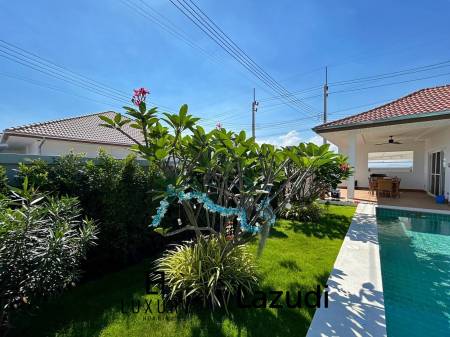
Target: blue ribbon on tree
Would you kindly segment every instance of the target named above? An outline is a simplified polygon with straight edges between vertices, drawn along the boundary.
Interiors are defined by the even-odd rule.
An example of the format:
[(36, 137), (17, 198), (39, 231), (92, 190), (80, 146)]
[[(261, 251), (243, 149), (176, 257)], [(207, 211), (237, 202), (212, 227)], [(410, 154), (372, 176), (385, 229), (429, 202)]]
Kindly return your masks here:
[[(241, 229), (246, 232), (255, 233), (259, 232), (261, 226), (251, 226), (247, 221), (247, 215), (245, 209), (241, 208), (225, 207), (215, 203), (204, 193), (196, 191), (188, 192), (187, 193), (181, 190), (176, 190), (171, 184), (167, 188), (167, 196), (161, 201), (156, 213), (153, 217), (151, 226), (158, 227), (162, 219), (165, 215), (170, 204), (169, 205), (168, 197), (176, 197), (180, 202), (195, 199), (196, 199), (198, 203), (201, 203), (205, 209), (211, 212), (218, 213), (223, 216), (238, 216), (238, 220), (240, 224)], [(259, 216), (270, 226), (274, 225), (276, 218), (270, 205), (270, 200), (267, 196), (263, 201), (256, 206), (257, 211), (259, 212)]]

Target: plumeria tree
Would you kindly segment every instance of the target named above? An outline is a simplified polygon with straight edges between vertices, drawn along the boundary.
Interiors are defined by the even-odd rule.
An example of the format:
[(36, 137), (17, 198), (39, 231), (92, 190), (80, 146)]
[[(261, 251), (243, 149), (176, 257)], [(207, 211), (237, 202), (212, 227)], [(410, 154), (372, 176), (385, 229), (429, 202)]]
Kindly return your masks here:
[[(320, 146), (311, 144), (280, 148), (267, 144), (258, 144), (243, 131), (238, 133), (226, 130), (219, 123), (214, 130), (207, 132), (197, 123), (200, 119), (188, 114), (188, 105), (182, 105), (178, 114), (163, 113), (159, 114), (156, 107), (148, 108), (146, 102), (148, 90), (141, 88), (135, 90), (132, 100), (134, 107), (124, 107), (127, 116), (118, 113), (112, 118), (101, 116), (103, 126), (116, 129), (131, 139), (134, 143), (132, 149), (153, 164), (158, 166), (167, 183), (167, 190), (161, 193), (161, 206), (155, 214), (153, 225), (158, 226), (168, 207), (172, 204), (178, 202), (186, 217), (187, 223), (183, 224), (180, 218), (167, 235), (193, 229), (199, 237), (204, 230), (213, 234), (223, 233), (231, 241), (239, 244), (249, 237), (245, 232), (253, 233), (260, 232), (267, 234), (269, 226), (274, 224), (276, 214), (284, 207), (289, 207), (290, 201), (296, 198), (300, 189), (307, 189), (323, 167), (327, 165), (333, 166), (345, 163), (345, 158), (330, 151), (328, 145)], [(125, 125), (139, 130), (142, 136), (139, 140), (131, 136), (125, 129)]]
[[(291, 201), (305, 205), (307, 205), (316, 200), (323, 194), (331, 190), (336, 188), (341, 181), (346, 179), (353, 173), (347, 162), (347, 158), (329, 151), (329, 145), (320, 146), (310, 143), (308, 144), (299, 144), (299, 146), (292, 148), (292, 161), (298, 160), (303, 157), (318, 157), (323, 158), (314, 169), (309, 171), (305, 177), (296, 185), (289, 184), (285, 187), (288, 190), (286, 194), (290, 196)], [(290, 163), (285, 168), (285, 175), (289, 176), (297, 171), (297, 165)]]

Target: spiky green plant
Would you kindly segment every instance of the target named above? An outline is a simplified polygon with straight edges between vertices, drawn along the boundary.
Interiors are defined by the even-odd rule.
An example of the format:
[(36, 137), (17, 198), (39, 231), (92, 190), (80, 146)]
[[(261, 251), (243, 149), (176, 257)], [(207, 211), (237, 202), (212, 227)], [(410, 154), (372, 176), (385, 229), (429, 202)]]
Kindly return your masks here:
[(188, 305), (199, 299), (204, 306), (210, 305), (212, 309), (216, 307), (226, 307), (230, 297), (235, 295), (242, 296), (247, 293), (251, 293), (258, 284), (258, 279), (255, 259), (245, 245), (234, 245), (223, 236), (201, 236), (197, 241), (175, 246), (174, 250), (168, 250), (161, 258), (156, 261), (158, 271), (165, 273), (166, 283), (169, 289), (167, 300), (181, 301), (184, 305)]
[(81, 213), (77, 199), (68, 197), (56, 198), (50, 198), (28, 186), (28, 177), (25, 176), (22, 189), (12, 189), (13, 199), (5, 198), (0, 199), (0, 336), (7, 331), (9, 325), (8, 318), (11, 311), (21, 306), (59, 293), (79, 279), (80, 273), (80, 263), (85, 258), (87, 249), (95, 243), (97, 228), (93, 221), (88, 219), (81, 219)]

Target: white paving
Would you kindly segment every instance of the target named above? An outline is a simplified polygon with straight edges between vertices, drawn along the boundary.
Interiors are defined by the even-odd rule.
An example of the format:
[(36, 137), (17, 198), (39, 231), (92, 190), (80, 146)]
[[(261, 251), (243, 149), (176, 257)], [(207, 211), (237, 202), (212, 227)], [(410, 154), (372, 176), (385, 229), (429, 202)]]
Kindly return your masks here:
[(370, 337), (379, 337), (386, 336), (385, 316), (382, 281), (375, 210), (375, 204), (359, 204), (356, 211), (337, 258), (332, 272), (328, 280), (329, 304), (328, 308), (321, 307), (317, 309), (306, 337), (325, 337), (332, 336), (349, 337), (353, 336)]

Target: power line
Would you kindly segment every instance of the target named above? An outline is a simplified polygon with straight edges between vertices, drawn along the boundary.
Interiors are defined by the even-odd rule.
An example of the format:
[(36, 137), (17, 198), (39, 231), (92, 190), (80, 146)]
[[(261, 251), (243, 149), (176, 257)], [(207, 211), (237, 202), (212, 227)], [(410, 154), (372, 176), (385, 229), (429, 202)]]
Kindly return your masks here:
[(36, 63), (57, 71), (69, 73), (70, 77), (82, 79), (85, 82), (102, 89), (115, 92), (117, 96), (118, 95), (129, 98), (123, 92), (101, 83), (95, 80), (89, 78), (83, 75), (78, 74), (62, 66), (56, 64), (51, 61), (44, 58), (36, 54), (26, 50), (18, 46), (1, 39), (0, 38), (1, 47), (11, 52), (22, 56)]
[(371, 81), (377, 81), (383, 79), (401, 76), (432, 70), (438, 69), (450, 66), (450, 60), (445, 61), (429, 65), (421, 66), (399, 71), (392, 72), (364, 77), (349, 80), (345, 80), (333, 82), (330, 83), (330, 85), (338, 86), (339, 85), (345, 85), (364, 82)]
[[(208, 20), (204, 21), (211, 27), (208, 23), (209, 22), (212, 24), (212, 29), (217, 32), (214, 28), (215, 26), (221, 34), (222, 33), (225, 38), (225, 41), (230, 41), (232, 47), (236, 47), (239, 53), (244, 55), (247, 60), (259, 70), (273, 83), (287, 93), (287, 90), (261, 67), (244, 51), (216, 24), (214, 22), (207, 14), (203, 11), (191, 0), (189, 0), (198, 11)], [(305, 106), (309, 109), (307, 104), (296, 99), (295, 101)], [(181, 0), (185, 3), (192, 9), (192, 8), (185, 0)], [(176, 1), (180, 2), (179, 0)], [(236, 50), (235, 48), (232, 49)]]
[(34, 70), (42, 73), (70, 84), (90, 91), (102, 96), (112, 99), (119, 102), (125, 101), (121, 98), (118, 98), (118, 96), (108, 94), (99, 90), (92, 86), (87, 85), (80, 81), (77, 81), (69, 77), (63, 75), (51, 69), (44, 67), (40, 66), (34, 62), (23, 58), (10, 53), (0, 49), (0, 56), (9, 60), (27, 67)]
[[(366, 82), (379, 81), (379, 80), (408, 75), (417, 73), (421, 72), (430, 71), (443, 68), (450, 66), (450, 60), (440, 62), (436, 63), (402, 70), (398, 71), (390, 72), (374, 75), (346, 80), (331, 82), (328, 84), (331, 86), (335, 86), (355, 84)], [(322, 86), (312, 86), (314, 87), (299, 90), (297, 91), (293, 91), (292, 94), (296, 95), (307, 92), (317, 90), (322, 88)], [(260, 99), (261, 102), (272, 100), (276, 100), (282, 98), (282, 96), (274, 96)], [(319, 94), (306, 97), (301, 97), (302, 100), (318, 97), (323, 94)], [(335, 91), (335, 93), (345, 91)], [(405, 82), (398, 82), (401, 83), (407, 83)]]
[[(223, 32), (217, 24), (210, 18), (191, 0), (192, 6), (186, 1), (182, 0), (168, 0), (192, 22), (234, 59), (250, 72), (250, 73), (261, 81), (272, 90), (279, 94), (284, 94), (289, 93), (286, 89), (277, 82), (261, 67), (242, 50), (237, 44), (233, 42), (231, 38)], [(311, 112), (313, 110), (310, 106), (296, 98), (286, 98), (286, 104), (301, 106), (302, 108)]]
[[(184, 42), (191, 47), (199, 51), (209, 59), (219, 65), (227, 63), (224, 58), (209, 52), (191, 39), (183, 31), (183, 30), (176, 25), (160, 12), (151, 6), (144, 0), (138, 0), (147, 8), (145, 8), (130, 0), (122, 0), (122, 3), (132, 10), (132, 12), (137, 14), (153, 22), (163, 30), (168, 33)], [(260, 87), (257, 83), (239, 68), (238, 68), (233, 64), (230, 65), (251, 82)]]
[[(412, 79), (410, 80), (387, 83), (379, 85), (359, 88), (354, 88), (350, 89), (331, 92), (329, 94), (343, 93), (364, 90), (381, 87), (386, 86), (399, 84), (412, 82), (417, 81), (434, 78), (444, 76), (450, 75), (450, 73), (444, 73), (446, 74), (441, 74), (425, 77)], [(386, 102), (390, 100), (382, 100), (384, 101), (374, 102), (367, 104), (361, 105), (335, 111), (330, 113), (330, 115), (334, 115), (339, 112), (350, 110), (361, 107), (373, 105), (382, 102)], [(296, 120), (290, 120), (286, 121), (271, 123), (269, 124), (271, 125), (266, 128), (289, 125), (296, 122)], [(314, 96), (310, 96), (311, 98), (320, 96), (322, 95), (316, 95)], [(281, 104), (275, 104), (269, 106), (279, 105)], [(308, 97), (303, 98), (307, 99)]]
[(445, 74), (441, 74), (418, 78), (402, 81), (392, 82), (373, 86), (354, 88), (341, 90), (330, 92), (330, 94), (345, 93), (358, 91), (387, 86), (399, 84), (408, 83), (423, 80), (440, 77), (450, 75), (450, 73), (443, 73)]
[[(296, 95), (303, 93), (304, 93), (317, 90), (323, 88), (323, 85), (317, 85), (315, 86), (293, 92), (292, 93)], [(287, 95), (283, 95), (281, 96), (273, 96), (264, 98), (259, 101), (262, 102), (271, 101), (274, 100), (278, 100), (281, 98), (286, 96)]]
[[(37, 81), (33, 79), (18, 76), (11, 74), (4, 73), (0, 73), (0, 77), (1, 76), (22, 81), (28, 84), (30, 84), (55, 91), (61, 92), (65, 94), (69, 95), (94, 102), (106, 105), (111, 105), (111, 103), (109, 102), (99, 101), (86, 96), (76, 94), (72, 92), (65, 90), (62, 88), (53, 86), (43, 82)], [(118, 108), (118, 106), (115, 107)]]
[[(121, 0), (122, 3), (132, 10), (133, 13), (136, 13), (153, 22), (163, 30), (178, 39), (184, 42), (191, 47), (199, 51), (208, 58), (219, 63), (221, 59), (213, 55), (193, 41), (186, 35), (181, 31), (181, 29), (174, 24), (158, 11), (142, 0), (138, 0), (145, 8), (141, 6), (135, 2), (127, 0)], [(152, 11), (153, 13), (149, 12)]]
[[(129, 102), (129, 95), (122, 91), (75, 72), (63, 66), (59, 65), (36, 54), (24, 49), (4, 40), (0, 40), (0, 57), (16, 63), (46, 75), (80, 88), (123, 104)], [(172, 109), (163, 105), (160, 105), (153, 101), (151, 103), (157, 105), (171, 112)]]

